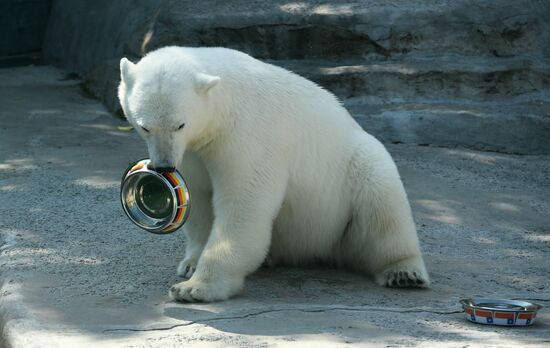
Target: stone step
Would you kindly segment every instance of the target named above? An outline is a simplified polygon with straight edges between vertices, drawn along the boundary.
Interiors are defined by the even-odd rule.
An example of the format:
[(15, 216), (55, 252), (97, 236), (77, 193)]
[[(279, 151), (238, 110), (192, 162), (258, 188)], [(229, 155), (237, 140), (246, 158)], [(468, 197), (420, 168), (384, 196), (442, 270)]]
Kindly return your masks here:
[[(550, 90), (550, 20), (550, 0), (521, 0), (498, 2), (491, 0), (436, 1), (432, 0), (337, 0), (331, 1), (307, 0), (296, 2), (280, 0), (221, 1), (217, 0), (189, 1), (156, 0), (91, 2), (67, 0), (57, 0), (52, 3), (51, 15), (44, 39), (45, 62), (59, 65), (82, 76), (88, 91), (105, 102), (110, 110), (120, 110), (116, 96), (119, 75), (118, 62), (123, 55), (136, 61), (150, 50), (169, 45), (192, 46), (221, 46), (238, 49), (262, 60), (270, 60), (317, 82), (343, 99), (376, 97), (386, 102), (373, 105), (354, 103), (352, 112), (362, 124), (385, 140), (453, 146), (458, 145), (498, 151), (524, 153), (550, 153), (547, 142), (550, 135), (545, 97), (541, 99), (545, 107), (528, 102), (506, 106), (496, 103), (537, 93), (545, 95)], [(387, 102), (401, 99), (411, 102)], [(425, 102), (418, 98), (426, 98), (434, 102)]]
[[(150, 33), (146, 49), (151, 49), (170, 43), (177, 43), (204, 46), (221, 46), (235, 48), (262, 59), (292, 59), (369, 57), (377, 59), (415, 54), (447, 54), (452, 53), (487, 56), (506, 57), (528, 54), (548, 54), (547, 41), (549, 30), (548, 15), (550, 11), (550, 1), (526, 0), (507, 1), (505, 6), (495, 4), (494, 0), (477, 0), (435, 1), (431, 0), (393, 1), (369, 0), (355, 1), (343, 0), (326, 2), (314, 1), (289, 2), (285, 0), (234, 2), (216, 3), (212, 8), (207, 6), (209, 0), (192, 5), (184, 2), (171, 2), (160, 8), (151, 26), (147, 27)], [(202, 15), (208, 7), (208, 15)]]
[(550, 62), (525, 58), (484, 58), (468, 56), (432, 56), (371, 62), (363, 60), (294, 60), (270, 61), (270, 63), (284, 67), (314, 81), (342, 98), (365, 96), (394, 97), (415, 97), (419, 96), (486, 99), (496, 96), (510, 96), (550, 89)]
[(421, 98), (385, 100), (378, 98), (353, 98), (345, 101), (344, 105), (364, 129), (385, 143), (401, 143), (450, 147), (457, 146), (486, 151), (520, 154), (550, 154), (550, 95), (538, 93), (514, 98), (503, 98), (489, 102), (474, 102), (470, 100), (430, 99)]
[(450, 54), (495, 57), (512, 57), (524, 55), (539, 57), (550, 57), (548, 41), (550, 34), (550, 2), (539, 0), (506, 1), (506, 6), (495, 4), (494, 0), (458, 0), (454, 1), (408, 0), (383, 1), (379, 0), (340, 0), (325, 2), (315, 0), (294, 2), (283, 0), (220, 1), (216, 0), (193, 1), (147, 0), (136, 2), (115, 1), (89, 2), (77, 2), (70, 0), (58, 0), (53, 3), (51, 15), (45, 37), (44, 53), (47, 61), (58, 63), (79, 73), (85, 73), (112, 59), (118, 59), (123, 55), (136, 59), (149, 51), (167, 45), (202, 46), (220, 46), (238, 49), (261, 59), (332, 59), (367, 58), (376, 60), (428, 54), (443, 56)]

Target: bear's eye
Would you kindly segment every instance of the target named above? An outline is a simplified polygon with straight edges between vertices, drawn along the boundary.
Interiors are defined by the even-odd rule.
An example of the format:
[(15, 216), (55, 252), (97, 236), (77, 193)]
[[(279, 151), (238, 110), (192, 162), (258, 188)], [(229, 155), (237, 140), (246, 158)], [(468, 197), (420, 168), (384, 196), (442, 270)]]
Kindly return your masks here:
[(185, 125), (185, 123), (182, 123), (177, 129), (177, 130), (181, 130)]
[(146, 132), (147, 133), (149, 133), (149, 130), (146, 128), (142, 126), (141, 125), (142, 130)]

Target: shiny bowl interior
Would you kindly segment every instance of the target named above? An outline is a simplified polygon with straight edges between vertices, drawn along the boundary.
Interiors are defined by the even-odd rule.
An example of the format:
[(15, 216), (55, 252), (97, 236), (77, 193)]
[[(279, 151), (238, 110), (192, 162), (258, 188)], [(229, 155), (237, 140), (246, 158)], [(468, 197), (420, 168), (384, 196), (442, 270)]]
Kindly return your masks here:
[(122, 201), (129, 218), (136, 224), (144, 229), (153, 230), (159, 230), (163, 228), (172, 221), (176, 212), (176, 208), (174, 204), (176, 200), (175, 195), (172, 191), (168, 183), (164, 183), (165, 179), (156, 173), (143, 172), (139, 172), (130, 176), (123, 182), (122, 189)]
[(131, 221), (140, 227), (150, 232), (163, 234), (172, 232), (182, 226), (188, 216), (189, 200), (188, 190), (179, 172), (158, 172), (151, 168), (148, 160), (142, 160), (130, 166), (123, 176), (121, 187), (121, 200), (124, 211)]

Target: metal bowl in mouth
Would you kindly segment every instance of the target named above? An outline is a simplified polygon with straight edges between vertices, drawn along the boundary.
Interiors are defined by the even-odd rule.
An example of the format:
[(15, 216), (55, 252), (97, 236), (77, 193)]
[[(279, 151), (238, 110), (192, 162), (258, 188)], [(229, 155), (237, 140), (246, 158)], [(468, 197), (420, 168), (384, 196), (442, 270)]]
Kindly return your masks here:
[(121, 200), (124, 211), (131, 221), (140, 227), (152, 233), (163, 234), (174, 232), (184, 224), (189, 214), (189, 191), (181, 175), (177, 170), (158, 172), (150, 165), (150, 159), (145, 159), (132, 164), (123, 175), (121, 186)]
[(536, 316), (537, 312), (542, 306), (537, 304), (525, 301), (500, 299), (477, 298), (475, 299), (463, 299), (459, 301), (463, 306), (466, 317), (469, 321), (482, 324), (509, 326), (525, 326), (532, 325)]

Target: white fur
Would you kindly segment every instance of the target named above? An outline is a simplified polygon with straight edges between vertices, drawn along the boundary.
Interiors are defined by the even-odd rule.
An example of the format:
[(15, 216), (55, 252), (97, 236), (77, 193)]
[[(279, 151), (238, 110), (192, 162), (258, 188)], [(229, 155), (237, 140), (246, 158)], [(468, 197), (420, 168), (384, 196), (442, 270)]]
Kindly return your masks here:
[[(261, 62), (241, 52), (222, 48), (196, 48), (166, 47), (150, 53), (136, 65), (122, 58), (119, 97), (127, 118), (145, 139), (154, 166), (177, 166), (190, 185), (192, 205), (191, 217), (184, 227), (187, 238), (185, 259), (180, 263), (178, 274), (191, 278), (173, 286), (170, 293), (174, 299), (188, 301), (209, 301), (226, 299), (242, 290), (245, 277), (258, 268), (267, 257), (270, 264), (302, 264), (321, 261), (358, 270), (374, 276), (379, 285), (427, 287), (429, 281), (420, 252), (415, 227), (407, 198), (395, 164), (382, 144), (362, 130), (332, 94), (304, 78), (278, 67)], [(184, 122), (184, 129), (176, 130)]]

